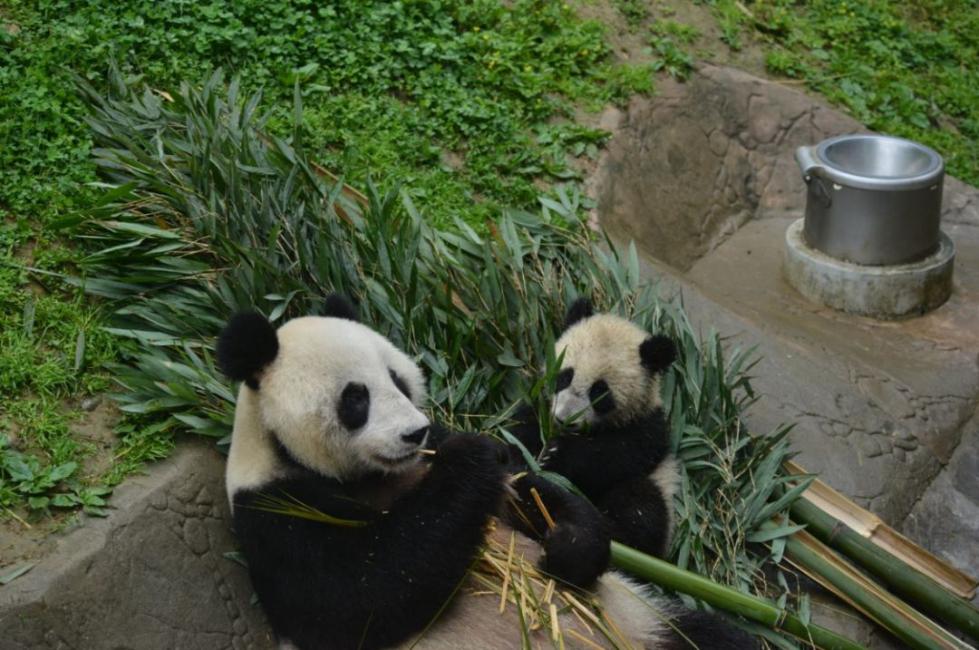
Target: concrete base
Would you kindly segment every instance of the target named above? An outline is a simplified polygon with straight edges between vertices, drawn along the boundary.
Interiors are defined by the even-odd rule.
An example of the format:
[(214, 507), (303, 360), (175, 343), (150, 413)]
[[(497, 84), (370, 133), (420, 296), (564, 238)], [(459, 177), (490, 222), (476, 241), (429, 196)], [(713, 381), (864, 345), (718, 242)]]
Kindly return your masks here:
[(786, 247), (784, 269), (788, 282), (806, 298), (848, 313), (884, 319), (893, 319), (921, 315), (942, 305), (951, 294), (953, 267), (955, 252), (954, 244), (944, 233), (940, 233), (940, 245), (938, 251), (921, 261), (909, 264), (886, 266), (863, 266), (836, 259), (808, 246), (803, 237), (803, 218), (790, 224), (785, 236)]

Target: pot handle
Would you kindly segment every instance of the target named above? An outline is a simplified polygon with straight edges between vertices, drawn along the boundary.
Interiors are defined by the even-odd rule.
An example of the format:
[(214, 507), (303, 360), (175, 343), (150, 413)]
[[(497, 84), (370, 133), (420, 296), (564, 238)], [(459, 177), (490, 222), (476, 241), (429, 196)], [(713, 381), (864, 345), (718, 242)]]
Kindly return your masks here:
[(801, 170), (804, 180), (808, 183), (813, 176), (818, 176), (824, 169), (822, 165), (818, 162), (813, 153), (813, 147), (809, 146), (799, 146), (795, 152), (795, 159)]
[(795, 154), (795, 158), (800, 168), (804, 180), (825, 208), (829, 208), (832, 202), (832, 198), (824, 184), (823, 174), (824, 168), (817, 160), (813, 154), (813, 147), (807, 146), (801, 146), (796, 149)]

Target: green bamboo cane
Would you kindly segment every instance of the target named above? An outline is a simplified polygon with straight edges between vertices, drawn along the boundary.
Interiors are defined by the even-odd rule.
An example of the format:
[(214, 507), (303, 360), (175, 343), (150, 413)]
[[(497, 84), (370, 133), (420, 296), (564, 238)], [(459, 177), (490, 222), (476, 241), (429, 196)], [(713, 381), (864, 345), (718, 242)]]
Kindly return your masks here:
[(796, 522), (807, 524), (806, 530), (825, 543), (843, 553), (880, 578), (896, 592), (928, 614), (957, 628), (979, 642), (979, 611), (968, 602), (951, 593), (929, 577), (903, 562), (810, 502), (803, 498), (795, 501), (791, 508), (791, 516)]
[(644, 554), (620, 543), (612, 541), (612, 564), (637, 576), (670, 590), (687, 594), (705, 602), (714, 607), (789, 633), (812, 643), (823, 650), (862, 650), (862, 646), (822, 627), (806, 623), (766, 600), (746, 594), (716, 583), (702, 576), (679, 568), (667, 562)]
[[(802, 531), (787, 538), (785, 556), (817, 581), (823, 582), (846, 601), (875, 621), (915, 650), (965, 650), (971, 648), (895, 597), (889, 594), (849, 565), (838, 555), (810, 534)], [(773, 521), (762, 525), (761, 530), (773, 529), (777, 527)]]

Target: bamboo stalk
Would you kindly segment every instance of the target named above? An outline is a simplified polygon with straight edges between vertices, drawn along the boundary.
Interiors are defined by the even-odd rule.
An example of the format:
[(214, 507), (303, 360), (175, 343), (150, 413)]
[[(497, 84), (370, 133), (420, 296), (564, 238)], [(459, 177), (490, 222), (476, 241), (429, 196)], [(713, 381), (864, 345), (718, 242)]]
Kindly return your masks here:
[[(803, 495), (815, 506), (847, 526), (884, 551), (932, 579), (957, 596), (970, 601), (975, 595), (979, 580), (964, 573), (901, 535), (874, 514), (861, 507), (821, 480), (816, 478)], [(806, 474), (806, 470), (794, 461), (788, 461), (783, 465), (790, 474)]]
[(536, 487), (530, 488), (530, 493), (535, 503), (542, 515), (549, 529), (553, 530), (556, 526), (556, 522), (552, 517), (542, 500)]
[[(785, 554), (787, 558), (809, 576), (835, 593), (843, 600), (875, 621), (915, 650), (969, 650), (969, 646), (960, 641), (918, 612), (881, 588), (850, 565), (840, 556), (804, 530), (787, 538)], [(762, 529), (776, 527), (775, 522), (768, 522)]]
[(644, 554), (620, 543), (612, 541), (612, 563), (637, 576), (670, 590), (687, 594), (725, 611), (788, 633), (812, 643), (824, 650), (862, 650), (862, 646), (820, 626), (806, 623), (766, 600), (746, 594), (716, 583), (698, 574), (681, 569), (667, 562)]
[(841, 552), (880, 578), (896, 592), (926, 613), (957, 628), (979, 642), (979, 611), (969, 603), (950, 593), (937, 582), (887, 552), (836, 518), (826, 513), (804, 497), (797, 500), (791, 507), (791, 517), (798, 523), (806, 523), (808, 532), (825, 543)]

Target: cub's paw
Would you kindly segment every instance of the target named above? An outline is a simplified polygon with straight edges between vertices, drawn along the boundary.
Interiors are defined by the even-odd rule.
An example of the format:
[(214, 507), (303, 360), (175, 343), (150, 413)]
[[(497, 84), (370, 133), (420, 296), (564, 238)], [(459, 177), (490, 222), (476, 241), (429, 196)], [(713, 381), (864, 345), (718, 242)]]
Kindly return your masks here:
[(608, 536), (596, 535), (594, 530), (584, 527), (566, 523), (560, 524), (549, 532), (543, 543), (545, 554), (541, 561), (541, 567), (544, 572), (575, 587), (589, 588), (601, 574), (607, 570), (610, 557), (610, 546)]

